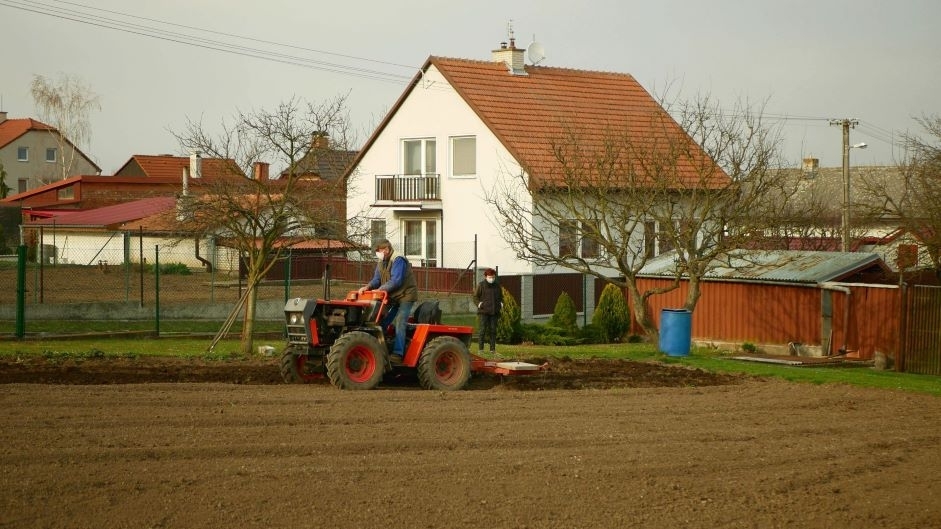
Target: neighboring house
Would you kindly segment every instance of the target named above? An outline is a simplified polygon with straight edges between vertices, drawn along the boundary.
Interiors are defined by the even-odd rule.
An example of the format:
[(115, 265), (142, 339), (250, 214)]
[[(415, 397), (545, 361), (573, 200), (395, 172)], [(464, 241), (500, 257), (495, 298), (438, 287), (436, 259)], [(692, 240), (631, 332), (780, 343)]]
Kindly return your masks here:
[[(316, 134), (312, 139), (308, 152), (295, 165), (293, 172), (294, 176), (306, 179), (312, 179), (333, 182), (338, 182), (346, 173), (357, 156), (358, 151), (336, 149), (331, 147), (329, 137), (324, 134)], [(291, 171), (285, 169), (278, 178), (282, 179), (289, 175)]]
[[(817, 158), (806, 158), (799, 169), (786, 169), (780, 172), (782, 188), (790, 202), (789, 207), (795, 214), (791, 222), (785, 221), (778, 234), (754, 245), (766, 248), (798, 250), (840, 251), (842, 239), (842, 215), (844, 184), (843, 167), (820, 167)], [(850, 251), (877, 253), (894, 272), (920, 270), (933, 267), (930, 255), (918, 235), (903, 228), (898, 218), (888, 216), (881, 212), (885, 198), (879, 194), (901, 187), (902, 177), (896, 166), (853, 166), (850, 173)]]
[(245, 178), (244, 174), (233, 160), (193, 157), (135, 155), (128, 160), (114, 176), (88, 175), (75, 176), (8, 197), (0, 202), (14, 204), (30, 209), (33, 216), (46, 216), (45, 210), (89, 210), (139, 199), (155, 197), (174, 197), (181, 193), (185, 182), (197, 194), (204, 184), (226, 178)]
[(7, 112), (0, 111), (0, 161), (6, 174), (4, 184), (10, 190), (8, 196), (18, 193), (22, 193), (47, 183), (75, 175), (97, 174), (102, 171), (95, 163), (70, 142), (67, 138), (63, 138), (55, 128), (30, 118), (16, 119), (7, 119)]
[[(27, 245), (37, 248), (36, 257), (45, 263), (84, 265), (108, 264), (113, 265), (129, 262), (140, 262), (142, 253), (145, 261), (154, 262), (155, 247), (159, 245), (167, 246), (173, 238), (183, 238), (172, 226), (177, 202), (175, 197), (166, 196), (141, 199), (84, 211), (57, 211), (53, 217), (30, 220), (22, 224)], [(194, 257), (186, 263), (191, 266), (201, 266), (200, 261)], [(145, 232), (141, 219), (151, 219)], [(197, 255), (195, 249), (190, 245), (191, 250), (184, 253), (193, 256)]]
[[(498, 267), (501, 275), (566, 272), (560, 269), (540, 267), (519, 258), (502, 237), (503, 228), (494, 223), (484, 196), (507, 179), (522, 174), (528, 181), (551, 184), (561, 168), (550, 148), (568, 130), (583, 131), (590, 140), (600, 140), (609, 125), (641, 139), (650, 133), (651, 116), (665, 115), (672, 127), (669, 133), (685, 142), (693, 142), (634, 78), (625, 74), (524, 65), (524, 50), (516, 48), (512, 41), (493, 52), (491, 62), (430, 56), (358, 155), (351, 168), (346, 212), (351, 224), (365, 218), (370, 237), (362, 241), (365, 246), (385, 237), (415, 265), (463, 269), (476, 260), (476, 267)], [(566, 226), (552, 226), (550, 231), (559, 232), (559, 248), (571, 247), (589, 251)], [(692, 149), (704, 156), (697, 145)]]

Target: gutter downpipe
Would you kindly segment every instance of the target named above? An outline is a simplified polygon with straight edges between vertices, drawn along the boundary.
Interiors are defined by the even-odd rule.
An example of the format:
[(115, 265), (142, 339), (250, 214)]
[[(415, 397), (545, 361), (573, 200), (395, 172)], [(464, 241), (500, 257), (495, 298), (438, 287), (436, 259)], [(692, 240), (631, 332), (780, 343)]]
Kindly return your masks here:
[(849, 321), (850, 299), (851, 291), (849, 287), (848, 287), (831, 282), (822, 282), (817, 285), (823, 290), (830, 290), (844, 293), (846, 297), (844, 304), (843, 317), (843, 345), (840, 350), (840, 354), (845, 354), (848, 352), (847, 347), (847, 339), (849, 328)]

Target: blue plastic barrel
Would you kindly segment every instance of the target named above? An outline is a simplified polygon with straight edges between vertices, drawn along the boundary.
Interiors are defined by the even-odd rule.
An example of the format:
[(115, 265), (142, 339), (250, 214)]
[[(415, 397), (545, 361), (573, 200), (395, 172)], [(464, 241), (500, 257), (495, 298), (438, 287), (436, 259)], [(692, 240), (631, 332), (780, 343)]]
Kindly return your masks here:
[(670, 356), (688, 356), (691, 346), (691, 312), (685, 309), (662, 309), (660, 323), (659, 347), (660, 351)]

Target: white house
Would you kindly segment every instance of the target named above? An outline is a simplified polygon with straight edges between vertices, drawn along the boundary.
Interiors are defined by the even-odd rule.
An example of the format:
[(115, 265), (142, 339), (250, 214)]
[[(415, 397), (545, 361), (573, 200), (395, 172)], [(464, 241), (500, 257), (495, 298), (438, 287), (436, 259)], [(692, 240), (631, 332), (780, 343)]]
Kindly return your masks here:
[[(542, 268), (519, 258), (500, 235), (506, 228), (497, 225), (488, 211), (485, 195), (509, 175), (521, 175), (529, 181), (551, 181), (559, 172), (559, 162), (552, 156), (551, 145), (569, 130), (577, 130), (597, 140), (613, 128), (641, 138), (654, 133), (649, 128), (652, 115), (666, 116), (668, 135), (693, 143), (647, 91), (629, 74), (524, 65), (525, 52), (511, 41), (492, 52), (491, 61), (429, 57), (357, 156), (348, 174), (350, 182), (346, 213), (351, 226), (366, 218), (371, 239), (362, 241), (366, 246), (386, 237), (415, 264), (431, 267), (464, 268), (476, 257), (477, 268), (498, 266), (501, 276), (559, 272), (565, 270)], [(531, 194), (523, 205), (532, 206)], [(470, 252), (476, 240), (476, 255)], [(568, 239), (558, 244), (572, 244)]]

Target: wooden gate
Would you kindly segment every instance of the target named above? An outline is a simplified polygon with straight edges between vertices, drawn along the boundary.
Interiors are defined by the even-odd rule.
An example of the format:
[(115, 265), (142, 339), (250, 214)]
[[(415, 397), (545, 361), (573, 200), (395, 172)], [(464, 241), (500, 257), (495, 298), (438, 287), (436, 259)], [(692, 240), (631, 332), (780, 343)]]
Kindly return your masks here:
[(901, 354), (899, 360), (899, 370), (910, 373), (941, 375), (941, 287), (933, 286), (915, 285), (907, 288), (904, 305), (904, 316), (902, 332)]

